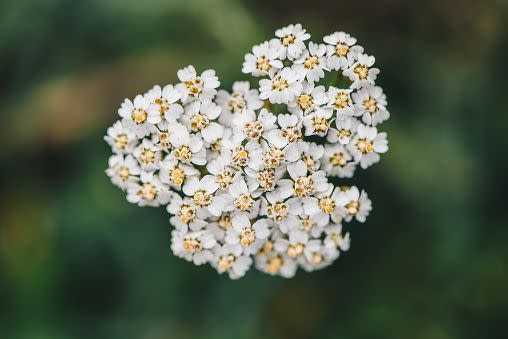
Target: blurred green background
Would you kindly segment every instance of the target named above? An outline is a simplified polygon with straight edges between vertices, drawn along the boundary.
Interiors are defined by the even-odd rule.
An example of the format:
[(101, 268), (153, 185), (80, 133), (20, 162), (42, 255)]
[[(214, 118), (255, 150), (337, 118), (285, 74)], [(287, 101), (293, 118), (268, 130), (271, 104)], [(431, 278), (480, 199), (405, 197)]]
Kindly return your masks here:
[[(423, 2), (396, 0), (334, 1), (258, 0), (244, 1), (222, 0), (38, 0), (0, 1), (0, 174), (0, 338), (221, 338), (356, 338), (397, 339), (506, 338), (508, 332), (507, 155), (508, 2), (504, 1), (434, 0)], [(109, 183), (104, 171), (111, 150), (102, 139), (107, 127), (117, 118), (116, 111), (121, 101), (154, 85), (176, 82), (176, 70), (191, 63), (199, 69), (216, 68), (224, 88), (229, 88), (234, 80), (243, 78), (240, 65), (251, 46), (269, 38), (277, 28), (300, 21), (317, 40), (333, 31), (344, 30), (357, 37), (368, 53), (376, 56), (381, 72), (378, 83), (385, 88), (392, 118), (381, 127), (389, 133), (390, 150), (378, 165), (359, 173), (356, 183), (367, 190), (375, 207), (366, 224), (349, 224), (353, 247), (328, 269), (310, 274), (301, 272), (289, 281), (252, 271), (240, 281), (231, 281), (207, 266), (197, 267), (170, 254), (168, 215), (162, 209), (140, 208), (127, 203), (122, 192)]]

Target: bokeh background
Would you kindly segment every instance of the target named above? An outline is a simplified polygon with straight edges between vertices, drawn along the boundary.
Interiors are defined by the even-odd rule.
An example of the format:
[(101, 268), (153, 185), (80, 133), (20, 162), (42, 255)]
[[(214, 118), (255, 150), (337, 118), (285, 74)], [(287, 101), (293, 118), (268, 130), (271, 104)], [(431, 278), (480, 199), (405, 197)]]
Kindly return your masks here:
[[(420, 2), (397, 0), (334, 1), (258, 0), (244, 1), (222, 0), (32, 0), (1, 1), (0, 9), (0, 338), (43, 338), (221, 338), (324, 338), (429, 339), (506, 338), (508, 331), (508, 292), (507, 154), (508, 1), (434, 0)], [(110, 151), (102, 138), (107, 127), (117, 118), (116, 111), (121, 101), (155, 85), (176, 82), (176, 70), (190, 63), (201, 69), (215, 67), (225, 88), (244, 76), (240, 72), (244, 54), (254, 45), (270, 37), (277, 28), (300, 21), (316, 39), (339, 29), (352, 33), (376, 58), (381, 71), (379, 82), (387, 92), (392, 118), (381, 127), (389, 133), (390, 149), (380, 163), (357, 176), (357, 184), (366, 188), (375, 206), (367, 224), (350, 224), (353, 248), (327, 269), (311, 274), (299, 272), (294, 279), (286, 280), (251, 271), (245, 278), (234, 282), (207, 266), (196, 267), (170, 254), (168, 216), (163, 209), (139, 208), (127, 203), (122, 192), (111, 185), (104, 172)]]

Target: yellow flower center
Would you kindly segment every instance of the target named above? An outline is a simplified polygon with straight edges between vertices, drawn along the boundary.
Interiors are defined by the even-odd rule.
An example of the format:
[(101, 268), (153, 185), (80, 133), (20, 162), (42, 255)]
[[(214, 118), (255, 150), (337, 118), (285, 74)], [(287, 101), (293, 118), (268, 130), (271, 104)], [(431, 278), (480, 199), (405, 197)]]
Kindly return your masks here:
[(249, 137), (252, 139), (257, 140), (261, 137), (262, 134), (264, 129), (262, 123), (258, 121), (251, 121), (253, 122), (248, 122), (244, 124), (244, 133)]
[(316, 133), (324, 133), (328, 130), (330, 123), (328, 119), (323, 117), (320, 117), (314, 114), (311, 118), (311, 121), (314, 129)]
[(314, 182), (312, 178), (310, 177), (298, 177), (294, 182), (294, 192), (295, 196), (300, 197), (305, 197), (309, 196), (314, 193), (314, 185), (313, 187)]
[(188, 223), (192, 222), (195, 218), (196, 216), (195, 211), (193, 207), (187, 204), (183, 204), (177, 212), (177, 215), (183, 223)]
[(155, 100), (155, 105), (156, 103), (159, 107), (159, 110), (161, 119), (165, 119), (165, 114), (169, 109), (170, 105), (168, 100), (166, 99), (160, 99), (160, 98)]
[(273, 147), (269, 149), (268, 150), (265, 154), (263, 161), (266, 168), (276, 168), (280, 166), (285, 159), (285, 156), (282, 150)]
[(222, 214), (218, 222), (218, 224), (222, 229), (226, 230), (230, 228), (232, 226), (231, 217), (229, 214)]
[(296, 39), (294, 35), (290, 34), (286, 36), (281, 38), (281, 41), (284, 46), (287, 47), (295, 42)]
[(199, 190), (194, 194), (193, 199), (194, 203), (198, 206), (204, 207), (202, 206), (207, 206), (211, 203), (212, 199), (212, 195), (211, 195), (207, 193), (203, 190)]
[(156, 187), (152, 184), (148, 182), (149, 183), (144, 183), (140, 190), (136, 193), (142, 196), (145, 200), (150, 201), (156, 200), (158, 192)]
[(314, 69), (318, 64), (319, 66), (319, 61), (317, 57), (315, 56), (308, 56), (307, 58), (306, 56), (304, 63), (304, 67), (308, 69)]
[(231, 159), (232, 165), (238, 167), (242, 167), (246, 166), (249, 160), (249, 154), (247, 150), (246, 150), (244, 146), (238, 146), (233, 150)]
[(360, 80), (364, 80), (367, 79), (369, 73), (369, 69), (367, 66), (363, 65), (359, 65), (355, 67), (354, 71), (358, 76)]
[(239, 210), (246, 211), (250, 210), (253, 206), (254, 202), (253, 198), (249, 195), (244, 194), (240, 194), (234, 201), (234, 204), (235, 208)]
[(192, 156), (192, 152), (191, 152), (189, 147), (185, 145), (183, 145), (179, 147), (179, 148), (172, 151), (173, 156), (177, 159), (185, 163), (187, 163), (191, 160)]
[(301, 94), (298, 98), (298, 103), (301, 109), (305, 110), (312, 106), (313, 102), (313, 98), (311, 95), (305, 94)]
[(288, 88), (289, 86), (287, 80), (284, 79), (280, 76), (279, 76), (273, 80), (272, 83), (272, 90), (282, 91)]
[(175, 167), (170, 173), (170, 179), (174, 184), (178, 186), (182, 185), (186, 177), (185, 173), (181, 168)]
[(230, 268), (233, 264), (235, 262), (236, 258), (234, 255), (230, 254), (226, 255), (224, 255), (219, 257), (219, 261), (218, 266), (219, 270), (223, 272)]
[(305, 164), (306, 165), (309, 172), (313, 172), (318, 166), (316, 165), (318, 165), (317, 161), (314, 160), (312, 156), (308, 155), (303, 155), (301, 158), (301, 159)]
[(216, 176), (218, 177), (216, 177), (221, 189), (225, 189), (228, 188), (231, 183), (233, 179), (233, 175), (232, 171), (228, 170), (229, 169), (224, 169), (221, 173)]
[(377, 105), (377, 101), (373, 98), (370, 97), (369, 99), (364, 101), (363, 105), (364, 105), (365, 110), (371, 113), (375, 113), (378, 109)]
[(187, 252), (194, 253), (199, 252), (203, 249), (201, 240), (197, 238), (192, 236), (189, 236), (184, 238), (183, 243), (183, 247)]
[(346, 56), (349, 51), (349, 46), (345, 44), (341, 43), (340, 43), (336, 45), (335, 50), (336, 55), (341, 57), (342, 56)]
[(258, 175), (256, 179), (260, 186), (266, 190), (270, 190), (273, 188), (275, 177), (275, 170), (273, 169), (264, 169), (258, 173)]
[(294, 258), (302, 254), (304, 250), (304, 245), (300, 243), (298, 243), (294, 245), (289, 245), (287, 251), (288, 256)]
[(227, 106), (235, 113), (242, 110), (242, 109), (246, 107), (246, 102), (242, 95), (235, 93), (233, 93), (227, 103)]
[(348, 94), (344, 92), (338, 92), (336, 95), (335, 99), (334, 106), (336, 109), (343, 109), (349, 106), (350, 104), (350, 99)]
[(256, 67), (258, 70), (268, 72), (271, 68), (270, 62), (268, 58), (265, 56), (260, 56), (262, 57), (258, 57), (256, 61)]
[(130, 171), (128, 167), (126, 166), (119, 166), (117, 169), (117, 173), (118, 177), (119, 177), (124, 181), (126, 181), (130, 176)]
[(205, 113), (198, 113), (193, 116), (190, 121), (190, 129), (194, 132), (198, 132), (202, 130), (204, 128), (209, 125), (209, 121)]
[(203, 90), (204, 84), (200, 77), (198, 76), (192, 81), (188, 81), (184, 82), (184, 86), (185, 85), (187, 89), (189, 94), (193, 96), (198, 96), (201, 91)]
[(114, 140), (115, 146), (116, 148), (120, 150), (124, 150), (128, 144), (129, 141), (127, 135), (125, 134), (120, 134), (116, 136)]
[(240, 235), (240, 241), (242, 245), (247, 246), (253, 243), (256, 239), (256, 231), (249, 227), (244, 227), (241, 232)]
[(269, 259), (268, 258), (267, 267), (267, 271), (272, 274), (276, 273), (279, 271), (283, 264), (283, 261), (281, 257), (279, 256), (274, 256)]
[(319, 200), (319, 206), (322, 211), (328, 214), (330, 214), (334, 211), (335, 203), (331, 198), (330, 196), (325, 196)]
[(362, 153), (365, 154), (373, 151), (373, 149), (372, 142), (366, 138), (359, 138), (356, 144), (357, 149)]
[(148, 115), (146, 111), (141, 108), (135, 108), (131, 116), (132, 120), (137, 124), (143, 124), (146, 120)]
[(266, 209), (266, 212), (267, 216), (277, 222), (280, 222), (288, 215), (289, 211), (288, 212), (288, 207), (285, 203), (281, 202), (277, 202), (272, 205), (268, 205)]
[(346, 209), (350, 215), (354, 215), (358, 213), (359, 209), (359, 203), (356, 201), (352, 201), (345, 205), (345, 207)]
[(309, 216), (308, 218), (302, 219), (301, 218), (301, 222), (300, 229), (308, 233), (314, 228), (316, 224), (315, 223)]
[(152, 164), (155, 162), (157, 153), (152, 150), (148, 148), (144, 148), (141, 152), (140, 157), (141, 161), (145, 164)]
[(294, 127), (290, 127), (283, 129), (281, 133), (283, 137), (287, 139), (290, 143), (296, 142), (298, 140), (302, 137), (301, 131), (298, 128)]
[(344, 153), (340, 152), (335, 152), (330, 158), (330, 163), (335, 167), (344, 167), (347, 163), (346, 157), (345, 157)]

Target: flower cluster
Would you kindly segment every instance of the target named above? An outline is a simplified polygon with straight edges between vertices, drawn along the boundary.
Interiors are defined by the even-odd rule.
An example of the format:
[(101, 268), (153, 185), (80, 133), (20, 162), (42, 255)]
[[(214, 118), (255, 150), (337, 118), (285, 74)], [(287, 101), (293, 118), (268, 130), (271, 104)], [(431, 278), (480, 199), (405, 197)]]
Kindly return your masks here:
[[(177, 72), (180, 83), (163, 87), (157, 86), (131, 100), (125, 99), (118, 111), (121, 119), (108, 129), (106, 139), (113, 151), (106, 172), (114, 184), (126, 192), (128, 201), (143, 206), (165, 206), (170, 214), (170, 222), (174, 229), (171, 234), (171, 248), (174, 254), (197, 265), (209, 263), (220, 273), (227, 272), (232, 280), (241, 277), (253, 266), (264, 272), (289, 278), (294, 275), (298, 267), (311, 271), (325, 267), (337, 259), (341, 251), (348, 251), (350, 244), (349, 233), (343, 233), (342, 225), (354, 219), (363, 223), (372, 208), (366, 192), (354, 186), (339, 185), (340, 178), (352, 178), (357, 165), (364, 169), (379, 161), (380, 155), (388, 150), (386, 133), (378, 132), (377, 126), (389, 118), (384, 91), (374, 83), (380, 70), (374, 67), (374, 57), (366, 54), (355, 38), (341, 31), (324, 37), (320, 44), (309, 41), (310, 35), (298, 24), (277, 30), (273, 39), (256, 46), (244, 57), (243, 72), (261, 78), (257, 87), (245, 81), (234, 82), (231, 93), (217, 88), (220, 84), (214, 70), (208, 70), (198, 74), (192, 65)], [(332, 85), (323, 85), (329, 72), (332, 76)]]

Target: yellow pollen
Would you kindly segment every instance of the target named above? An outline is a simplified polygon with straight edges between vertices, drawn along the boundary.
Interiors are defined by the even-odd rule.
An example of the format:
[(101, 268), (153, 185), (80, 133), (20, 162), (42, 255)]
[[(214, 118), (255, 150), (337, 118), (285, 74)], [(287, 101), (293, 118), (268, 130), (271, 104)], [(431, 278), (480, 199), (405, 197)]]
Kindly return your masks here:
[(336, 55), (341, 56), (346, 56), (349, 51), (349, 46), (345, 44), (341, 43), (340, 43), (336, 45), (335, 50)]
[(373, 98), (370, 97), (369, 99), (364, 101), (364, 106), (365, 110), (371, 113), (375, 113), (378, 109), (377, 105), (377, 101)]
[(279, 76), (273, 80), (272, 83), (272, 90), (282, 91), (288, 88), (289, 86), (287, 80), (283, 79), (283, 78)]
[(369, 69), (367, 66), (363, 65), (357, 65), (359, 66), (355, 67), (354, 71), (358, 76), (360, 80), (364, 80), (367, 79), (369, 73)]
[(116, 148), (121, 149), (121, 150), (125, 149), (128, 144), (128, 138), (126, 134), (120, 134), (118, 135), (117, 135), (114, 141), (115, 143)]

